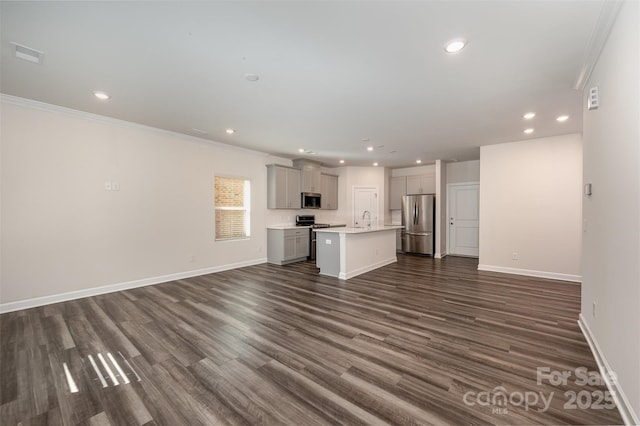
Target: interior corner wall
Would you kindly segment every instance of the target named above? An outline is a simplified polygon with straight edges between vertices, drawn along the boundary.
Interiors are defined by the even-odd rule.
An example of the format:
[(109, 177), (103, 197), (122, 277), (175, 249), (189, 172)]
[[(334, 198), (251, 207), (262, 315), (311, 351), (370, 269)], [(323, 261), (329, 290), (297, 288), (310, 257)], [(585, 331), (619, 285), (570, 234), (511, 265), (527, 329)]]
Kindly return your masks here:
[[(266, 162), (275, 162), (265, 154), (225, 146), (189, 137), (25, 100), (8, 102), (4, 96), (1, 111), (1, 249), (0, 306), (56, 295), (82, 292), (92, 289), (183, 273), (266, 261)], [(244, 240), (214, 241), (213, 187), (215, 175), (249, 178), (251, 182), (251, 238)], [(119, 182), (120, 191), (105, 191), (105, 182)]]
[(446, 197), (447, 193), (446, 189), (447, 179), (447, 172), (446, 163), (441, 160), (437, 160), (435, 166), (435, 182), (436, 203), (435, 221), (434, 225), (435, 231), (435, 249), (434, 258), (441, 258), (446, 255), (446, 243), (447, 239), (446, 236), (448, 225), (448, 221), (446, 215), (447, 200)]
[(479, 269), (576, 281), (580, 281), (581, 236), (582, 146), (580, 134), (571, 134), (481, 147), (480, 156), (480, 192)]
[[(635, 419), (626, 419), (632, 424), (640, 419), (640, 138), (640, 56), (640, 5), (636, 0), (624, 3), (596, 65), (585, 87), (583, 112), (584, 183), (592, 183), (592, 195), (583, 199), (583, 210), (586, 229), (583, 239), (582, 321), (586, 323), (605, 359), (618, 377), (618, 383), (635, 414)], [(594, 110), (587, 110), (587, 95), (591, 87), (599, 87), (600, 107)]]

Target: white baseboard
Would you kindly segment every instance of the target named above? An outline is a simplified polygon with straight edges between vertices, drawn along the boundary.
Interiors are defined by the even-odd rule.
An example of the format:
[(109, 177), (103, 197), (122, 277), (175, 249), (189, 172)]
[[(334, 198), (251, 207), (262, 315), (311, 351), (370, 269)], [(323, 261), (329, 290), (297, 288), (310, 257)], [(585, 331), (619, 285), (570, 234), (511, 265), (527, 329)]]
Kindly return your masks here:
[(374, 264), (365, 266), (345, 273), (341, 272), (339, 273), (338, 278), (347, 280), (356, 276), (390, 264), (397, 262), (397, 257), (394, 255), (393, 257), (380, 261)]
[(6, 303), (0, 303), (0, 313), (4, 313), (46, 305), (87, 297), (109, 293), (151, 285), (223, 271), (248, 266), (265, 263), (267, 258), (261, 258), (236, 263), (188, 271), (161, 276), (148, 278), (103, 286), (69, 292)]
[(623, 420), (626, 425), (640, 425), (640, 421), (639, 417), (634, 411), (629, 401), (617, 380), (610, 380), (611, 374), (616, 372), (612, 369), (583, 316), (581, 312), (579, 316), (578, 324), (589, 346), (597, 364), (601, 375), (605, 380), (606, 385), (611, 394)]
[(441, 259), (447, 256), (447, 252), (445, 251), (441, 253), (435, 253), (434, 256), (435, 259)]
[(533, 270), (522, 269), (505, 267), (488, 265), (479, 264), (477, 269), (483, 271), (497, 272), (504, 273), (542, 278), (565, 281), (576, 282), (582, 282), (582, 276), (578, 275), (566, 274)]

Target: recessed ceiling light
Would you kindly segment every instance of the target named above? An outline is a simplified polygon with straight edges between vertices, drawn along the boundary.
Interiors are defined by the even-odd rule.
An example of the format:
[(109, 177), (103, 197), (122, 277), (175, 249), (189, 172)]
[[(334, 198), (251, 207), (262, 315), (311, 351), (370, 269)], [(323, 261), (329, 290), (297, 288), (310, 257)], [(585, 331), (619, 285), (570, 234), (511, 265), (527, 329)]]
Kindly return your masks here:
[(372, 152), (374, 149), (374, 147), (372, 146), (368, 146), (367, 149), (367, 151)]
[(299, 148), (298, 151), (299, 153), (303, 153), (305, 150), (303, 148)]
[(101, 100), (109, 100), (110, 98), (110, 97), (107, 93), (100, 91), (94, 91), (93, 93), (95, 97)]
[(361, 141), (366, 142), (370, 140), (370, 138), (362, 138)]
[(255, 82), (259, 80), (259, 75), (255, 74), (248, 73), (244, 75), (246, 80), (251, 82)]
[(449, 41), (445, 46), (445, 51), (448, 53), (454, 53), (458, 52), (464, 48), (466, 44), (466, 40), (462, 39), (456, 39)]
[(535, 117), (537, 115), (533, 112), (529, 112), (523, 115), (524, 120), (525, 119), (531, 119)]
[(532, 128), (527, 128), (529, 129), (525, 129), (524, 132), (526, 134), (530, 134), (534, 132), (534, 129)]
[(229, 128), (224, 131), (228, 134), (234, 134), (235, 132), (235, 130), (230, 128)]
[(373, 166), (377, 166), (376, 167), (379, 165), (377, 164), (379, 163), (375, 162), (374, 161)]
[(567, 115), (562, 115), (558, 117), (555, 119), (559, 122), (563, 122), (568, 120), (569, 118), (569, 116)]
[(341, 164), (344, 164), (345, 162), (345, 160), (339, 160), (340, 165)]
[(421, 164), (422, 162), (423, 161), (419, 159), (417, 160), (416, 161), (417, 164)]

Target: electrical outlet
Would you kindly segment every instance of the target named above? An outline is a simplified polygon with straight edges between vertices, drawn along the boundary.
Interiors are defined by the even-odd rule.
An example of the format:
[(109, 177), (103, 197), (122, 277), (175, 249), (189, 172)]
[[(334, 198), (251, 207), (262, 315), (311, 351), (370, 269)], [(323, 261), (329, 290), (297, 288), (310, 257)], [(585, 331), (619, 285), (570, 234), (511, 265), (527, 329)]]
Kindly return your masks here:
[(117, 182), (112, 182), (112, 190), (115, 191), (119, 191), (120, 189), (120, 184)]
[(596, 302), (594, 301), (592, 305), (592, 316), (595, 317), (596, 317)]
[(513, 252), (512, 255), (512, 260), (519, 260), (519, 254), (517, 252)]
[(107, 191), (111, 191), (112, 189), (112, 183), (110, 181), (106, 181), (104, 185), (104, 189)]

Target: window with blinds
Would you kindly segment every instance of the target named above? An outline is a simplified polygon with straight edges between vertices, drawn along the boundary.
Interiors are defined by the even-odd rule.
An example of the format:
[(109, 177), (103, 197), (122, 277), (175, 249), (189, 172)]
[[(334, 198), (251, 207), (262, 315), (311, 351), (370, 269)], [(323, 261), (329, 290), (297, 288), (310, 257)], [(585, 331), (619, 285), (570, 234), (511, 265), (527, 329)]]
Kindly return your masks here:
[(243, 179), (215, 176), (215, 195), (214, 199), (215, 217), (215, 241), (248, 238), (250, 235), (250, 181)]

